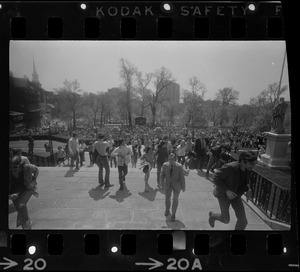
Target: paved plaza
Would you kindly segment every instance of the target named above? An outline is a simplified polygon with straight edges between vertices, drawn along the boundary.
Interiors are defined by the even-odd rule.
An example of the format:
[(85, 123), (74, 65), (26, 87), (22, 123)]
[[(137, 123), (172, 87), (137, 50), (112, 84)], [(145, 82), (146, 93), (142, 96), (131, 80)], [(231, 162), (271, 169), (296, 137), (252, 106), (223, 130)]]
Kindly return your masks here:
[[(144, 193), (144, 176), (141, 170), (129, 166), (129, 172), (126, 178), (126, 187), (123, 191), (119, 191), (118, 174), (117, 168), (111, 168), (110, 181), (114, 186), (108, 189), (98, 186), (98, 166), (88, 166), (89, 160), (86, 152), (86, 164), (77, 171), (72, 170), (68, 167), (39, 167), (40, 171), (38, 181), (39, 198), (32, 197), (28, 203), (29, 215), (33, 223), (32, 229), (151, 229), (215, 230), (233, 230), (236, 222), (234, 211), (230, 208), (231, 222), (226, 225), (216, 221), (214, 229), (208, 225), (208, 214), (210, 210), (219, 212), (218, 200), (212, 195), (213, 187), (212, 181), (206, 179), (204, 173), (193, 170), (186, 170), (186, 191), (180, 194), (178, 209), (175, 222), (170, 222), (170, 217), (165, 217), (164, 195), (162, 191), (157, 188), (156, 175), (156, 169), (152, 169), (149, 181), (152, 191)], [(269, 226), (245, 202), (245, 206), (248, 222), (247, 230), (270, 230)], [(16, 218), (17, 214), (11, 202), (9, 208), (9, 229), (16, 229)]]

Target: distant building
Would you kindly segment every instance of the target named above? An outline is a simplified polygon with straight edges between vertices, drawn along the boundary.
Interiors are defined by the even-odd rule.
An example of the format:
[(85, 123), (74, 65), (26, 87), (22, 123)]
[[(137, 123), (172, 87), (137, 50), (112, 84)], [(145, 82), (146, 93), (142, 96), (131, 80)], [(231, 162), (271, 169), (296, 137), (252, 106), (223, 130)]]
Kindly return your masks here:
[(47, 103), (49, 96), (54, 94), (51, 92), (49, 92), (43, 89), (41, 84), (39, 80), (34, 61), (33, 62), (33, 66), (32, 81), (29, 80), (27, 76), (20, 78), (14, 77), (12, 71), (10, 74), (10, 116), (10, 128), (12, 129), (22, 125), (28, 127), (40, 126), (42, 117), (50, 117), (50, 108), (54, 106)]
[(171, 105), (175, 106), (179, 104), (180, 100), (180, 86), (179, 84), (175, 82), (171, 82), (161, 93), (161, 97), (163, 98), (165, 106), (166, 105)]
[(107, 92), (109, 96), (113, 98), (114, 101), (117, 101), (120, 96), (120, 92), (122, 92), (122, 89), (117, 87), (115, 87), (108, 89), (108, 91)]

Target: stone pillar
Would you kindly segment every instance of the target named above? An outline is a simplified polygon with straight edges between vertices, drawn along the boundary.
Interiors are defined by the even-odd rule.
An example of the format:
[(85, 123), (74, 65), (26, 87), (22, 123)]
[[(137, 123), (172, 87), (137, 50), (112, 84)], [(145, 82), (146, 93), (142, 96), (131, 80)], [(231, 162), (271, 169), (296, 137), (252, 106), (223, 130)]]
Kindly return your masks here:
[(288, 152), (289, 147), (288, 143), (291, 139), (291, 134), (277, 134), (269, 132), (267, 134), (267, 140), (266, 153), (262, 155), (261, 154), (261, 159), (258, 160), (259, 163), (268, 166), (269, 168), (276, 169), (289, 169), (291, 160), (290, 152)]

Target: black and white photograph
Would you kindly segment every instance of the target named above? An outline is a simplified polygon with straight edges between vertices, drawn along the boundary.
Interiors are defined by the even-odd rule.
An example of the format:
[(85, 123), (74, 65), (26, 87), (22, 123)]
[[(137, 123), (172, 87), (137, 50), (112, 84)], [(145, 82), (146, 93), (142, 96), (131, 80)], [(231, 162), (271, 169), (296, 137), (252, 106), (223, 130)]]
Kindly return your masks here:
[(236, 230), (283, 231), (291, 229), (291, 151), (292, 147), (291, 126), (291, 112), (286, 45), (284, 41), (53, 41), (10, 40), (9, 52), (9, 200), (8, 223), (9, 229), (40, 230), (58, 229), (73, 230), (162, 230), (232, 231)]

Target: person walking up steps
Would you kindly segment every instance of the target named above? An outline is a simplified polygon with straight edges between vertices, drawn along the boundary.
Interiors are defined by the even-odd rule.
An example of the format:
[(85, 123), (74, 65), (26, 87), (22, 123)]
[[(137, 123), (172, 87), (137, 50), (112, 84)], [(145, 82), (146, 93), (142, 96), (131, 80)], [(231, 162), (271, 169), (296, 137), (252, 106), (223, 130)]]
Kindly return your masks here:
[(185, 192), (186, 185), (185, 184), (185, 179), (183, 167), (181, 164), (175, 161), (175, 155), (174, 153), (170, 153), (169, 157), (169, 161), (163, 164), (161, 175), (161, 180), (162, 180), (166, 179), (165, 186), (165, 216), (166, 216), (170, 215), (171, 199), (171, 194), (173, 193), (172, 209), (171, 222), (174, 222), (176, 217), (176, 212), (178, 207), (179, 199), (179, 195), (181, 191)]
[(163, 188), (164, 186), (164, 181), (159, 179), (161, 178), (160, 177), (161, 169), (163, 165), (168, 159), (168, 152), (167, 145), (165, 141), (161, 141), (158, 146), (157, 150), (156, 151), (157, 171), (157, 185), (158, 189), (159, 187)]
[(65, 151), (63, 150), (61, 146), (60, 147), (59, 145), (57, 154), (58, 160), (58, 165), (60, 168), (61, 164), (62, 162), (64, 167), (65, 165), (65, 163), (64, 163), (66, 155)]
[(71, 168), (75, 167), (74, 166), (74, 159), (76, 162), (76, 170), (79, 170), (79, 146), (78, 137), (77, 133), (73, 133), (72, 136), (68, 142), (68, 146), (70, 158), (71, 158)]
[(130, 158), (132, 154), (131, 148), (128, 147), (123, 139), (120, 139), (119, 142), (119, 147), (116, 148), (111, 154), (111, 156), (117, 156), (118, 170), (119, 174), (119, 178), (120, 190), (123, 190), (124, 188), (126, 177), (126, 176), (128, 172), (128, 163), (130, 162)]
[[(109, 145), (110, 144), (105, 141), (104, 140), (104, 136), (103, 134), (99, 134), (98, 138), (100, 139), (94, 143), (93, 148), (93, 153), (97, 152), (96, 153), (96, 158), (94, 163), (96, 163), (99, 168), (98, 177), (98, 181), (101, 187), (105, 184), (105, 188), (108, 188), (114, 186), (112, 183), (111, 185), (109, 180), (110, 176), (110, 170), (108, 158), (108, 153)], [(105, 169), (105, 180), (103, 180), (103, 169)]]
[(233, 162), (225, 164), (221, 168), (217, 170), (213, 177), (213, 182), (215, 186), (213, 193), (218, 200), (221, 212), (222, 213), (213, 213), (211, 210), (209, 213), (209, 223), (212, 228), (214, 228), (215, 222), (217, 220), (225, 224), (229, 224), (230, 220), (229, 210), (230, 204), (234, 210), (237, 220), (235, 227), (235, 230), (244, 230), (248, 224), (243, 203), (241, 197), (246, 191), (246, 196), (248, 199), (251, 195), (251, 191), (247, 184), (249, 177), (250, 172), (255, 166), (257, 162), (257, 156), (255, 152), (251, 151), (248, 151), (240, 153), (238, 162)]
[(141, 161), (141, 166), (145, 175), (144, 177), (145, 185), (145, 191), (146, 193), (149, 192), (150, 187), (148, 181), (149, 181), (150, 173), (151, 169), (153, 168), (154, 160), (154, 155), (155, 155), (152, 148), (149, 145), (147, 148), (146, 146), (145, 152), (140, 159)]

